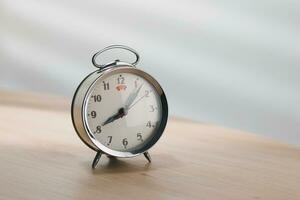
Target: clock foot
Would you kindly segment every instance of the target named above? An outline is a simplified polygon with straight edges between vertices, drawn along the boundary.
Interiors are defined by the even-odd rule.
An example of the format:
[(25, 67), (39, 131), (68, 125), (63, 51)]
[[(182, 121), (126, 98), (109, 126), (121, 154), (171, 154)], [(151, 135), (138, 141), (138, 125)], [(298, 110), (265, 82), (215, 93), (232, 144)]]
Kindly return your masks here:
[(150, 164), (151, 162), (151, 157), (149, 153), (148, 152), (144, 152), (144, 155), (146, 159), (147, 159)]
[(111, 155), (107, 155), (108, 158), (111, 159), (115, 159), (116, 157)]
[(92, 164), (92, 168), (95, 169), (101, 157), (102, 153), (100, 151), (98, 152), (97, 153), (94, 159)]

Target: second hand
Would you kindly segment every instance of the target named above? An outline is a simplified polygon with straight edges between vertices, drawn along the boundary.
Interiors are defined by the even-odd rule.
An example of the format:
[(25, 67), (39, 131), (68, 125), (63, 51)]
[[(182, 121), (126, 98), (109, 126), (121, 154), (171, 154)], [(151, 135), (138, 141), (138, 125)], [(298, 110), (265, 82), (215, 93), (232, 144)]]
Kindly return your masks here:
[(142, 99), (146, 96), (150, 94), (152, 91), (153, 90), (149, 91), (149, 93), (144, 95), (141, 97), (128, 108), (127, 111), (128, 111), (136, 104)]

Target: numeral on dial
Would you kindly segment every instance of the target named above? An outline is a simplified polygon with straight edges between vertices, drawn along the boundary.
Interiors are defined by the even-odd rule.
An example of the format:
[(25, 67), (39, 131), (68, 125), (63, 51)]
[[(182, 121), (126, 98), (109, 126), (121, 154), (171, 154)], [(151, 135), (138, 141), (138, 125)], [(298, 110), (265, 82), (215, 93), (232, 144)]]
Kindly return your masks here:
[(154, 123), (150, 121), (148, 121), (146, 125), (146, 127), (151, 128), (155, 128), (157, 124), (158, 123)]
[(150, 105), (150, 111), (148, 112), (153, 112), (158, 108), (153, 105)]
[(138, 84), (139, 78), (138, 78), (134, 81), (134, 85), (136, 89), (138, 86)]
[(149, 97), (150, 90), (149, 92), (149, 90), (145, 90), (145, 97)]
[(97, 114), (96, 111), (91, 111), (91, 114), (90, 114), (92, 118), (96, 118)]
[(152, 125), (151, 121), (148, 121), (146, 125), (146, 127), (147, 127), (151, 128), (152, 126)]
[(141, 133), (137, 133), (137, 140), (143, 142), (142, 134)]
[(112, 140), (112, 136), (108, 136), (108, 140), (107, 145), (109, 146), (111, 144)]
[(103, 81), (103, 84), (104, 90), (109, 90), (109, 82), (107, 82)]
[(128, 143), (128, 142), (127, 138), (124, 138), (122, 142), (123, 145), (126, 150)]
[(99, 124), (96, 128), (96, 129), (95, 133), (99, 133), (97, 134), (101, 133), (102, 129), (101, 131), (101, 126)]
[(118, 82), (118, 84), (124, 84), (125, 78), (121, 75), (120, 75), (117, 80)]
[(92, 95), (91, 98), (93, 98), (94, 102), (101, 102), (102, 98), (101, 95)]

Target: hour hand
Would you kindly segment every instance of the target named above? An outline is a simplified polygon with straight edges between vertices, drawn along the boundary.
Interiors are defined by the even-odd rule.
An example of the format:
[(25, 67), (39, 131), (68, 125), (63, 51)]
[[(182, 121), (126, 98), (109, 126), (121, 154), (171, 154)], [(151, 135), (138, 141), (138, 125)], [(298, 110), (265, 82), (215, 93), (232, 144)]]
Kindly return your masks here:
[(103, 126), (114, 121), (115, 119), (115, 115), (110, 117), (106, 120), (106, 121), (102, 123), (102, 127)]
[(119, 113), (117, 113), (110, 117), (104, 122), (102, 123), (102, 127), (103, 126), (112, 122), (120, 118), (121, 118), (127, 114), (127, 111), (126, 113), (124, 108), (120, 108), (118, 112)]

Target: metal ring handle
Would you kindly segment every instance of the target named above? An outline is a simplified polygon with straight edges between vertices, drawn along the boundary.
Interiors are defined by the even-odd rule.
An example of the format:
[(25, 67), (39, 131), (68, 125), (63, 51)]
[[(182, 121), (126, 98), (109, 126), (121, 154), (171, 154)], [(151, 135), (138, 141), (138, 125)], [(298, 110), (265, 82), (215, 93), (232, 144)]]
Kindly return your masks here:
[(139, 58), (140, 58), (138, 53), (133, 49), (127, 46), (121, 45), (112, 45), (107, 47), (106, 47), (103, 49), (94, 54), (92, 58), (92, 62), (95, 67), (100, 68), (100, 69), (105, 67), (108, 64), (100, 64), (96, 63), (96, 58), (101, 54), (106, 51), (113, 49), (122, 49), (127, 50), (134, 54), (136, 56), (136, 60), (132, 63), (130, 64), (135, 65), (139, 62)]

